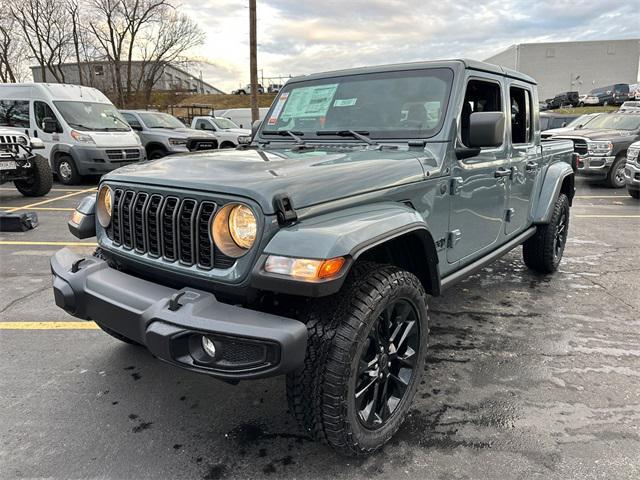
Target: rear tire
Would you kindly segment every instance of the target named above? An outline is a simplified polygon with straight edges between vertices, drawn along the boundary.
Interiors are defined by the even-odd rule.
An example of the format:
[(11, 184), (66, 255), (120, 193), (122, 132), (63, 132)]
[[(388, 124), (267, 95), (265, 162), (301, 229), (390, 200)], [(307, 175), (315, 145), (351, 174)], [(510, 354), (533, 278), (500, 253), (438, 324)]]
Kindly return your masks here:
[(626, 154), (619, 154), (614, 161), (607, 175), (606, 180), (606, 185), (611, 188), (623, 188), (625, 184), (624, 170), (626, 162)]
[(523, 255), (524, 263), (531, 269), (540, 273), (551, 273), (557, 270), (562, 258), (568, 234), (570, 209), (568, 197), (561, 193), (556, 201), (550, 222), (546, 225), (538, 225), (536, 233), (523, 243)]
[(58, 177), (59, 181), (65, 185), (75, 185), (80, 183), (82, 177), (78, 173), (75, 163), (72, 157), (68, 155), (61, 155), (56, 161), (56, 173)]
[(17, 180), (13, 182), (17, 190), (23, 195), (27, 197), (40, 197), (45, 195), (51, 190), (53, 182), (53, 175), (48, 160), (40, 155), (36, 155), (32, 160), (32, 178), (25, 180)]
[(400, 428), (409, 409), (423, 373), (427, 347), (428, 326), (426, 294), (419, 280), (412, 274), (392, 266), (364, 263), (354, 267), (339, 294), (311, 302), (308, 321), (308, 346), (304, 366), (287, 375), (287, 395), (290, 409), (304, 430), (342, 454), (353, 456), (370, 454), (382, 447)]
[(231, 142), (222, 142), (222, 143), (219, 148), (222, 149), (229, 149), (236, 148), (236, 145)]

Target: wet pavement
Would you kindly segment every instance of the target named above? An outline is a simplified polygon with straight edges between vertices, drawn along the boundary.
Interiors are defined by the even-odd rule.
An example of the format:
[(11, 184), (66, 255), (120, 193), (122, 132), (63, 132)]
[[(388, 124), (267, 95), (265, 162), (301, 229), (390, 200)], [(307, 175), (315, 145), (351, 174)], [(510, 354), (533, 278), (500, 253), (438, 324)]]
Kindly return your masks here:
[[(478, 479), (483, 478), (640, 479), (640, 204), (621, 190), (610, 190), (579, 181), (570, 227), (570, 238), (560, 271), (551, 277), (532, 274), (523, 266), (518, 249), (431, 302), (431, 339), (424, 379), (407, 422), (393, 440), (379, 454), (365, 459), (345, 459), (303, 435), (287, 412), (283, 378), (248, 382), (233, 386), (159, 363), (143, 349), (122, 344), (97, 330), (0, 330), (0, 478), (185, 478), (208, 479), (239, 478), (391, 478)], [(0, 302), (0, 322), (41, 322), (74, 320), (52, 304), (48, 258), (59, 246), (51, 243), (78, 241), (66, 231), (67, 210), (40, 210), (40, 228), (29, 233), (0, 233), (0, 262), (3, 284)], [(0, 190), (0, 207), (29, 204), (6, 187)], [(72, 208), (83, 195), (78, 194), (34, 208)], [(92, 246), (74, 245), (78, 251), (91, 251)], [(74, 192), (54, 191), (50, 199)]]

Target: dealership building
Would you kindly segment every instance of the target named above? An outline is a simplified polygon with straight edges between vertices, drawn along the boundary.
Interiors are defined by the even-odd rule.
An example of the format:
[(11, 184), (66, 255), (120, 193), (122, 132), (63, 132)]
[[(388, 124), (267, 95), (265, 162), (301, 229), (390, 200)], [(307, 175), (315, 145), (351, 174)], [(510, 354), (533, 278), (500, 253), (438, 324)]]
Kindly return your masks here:
[(640, 39), (630, 39), (626, 40), (612, 40), (516, 44), (484, 61), (517, 70), (531, 76), (537, 80), (540, 100), (551, 98), (558, 93), (568, 91), (576, 91), (586, 93), (595, 88), (620, 83), (636, 84), (640, 76)]

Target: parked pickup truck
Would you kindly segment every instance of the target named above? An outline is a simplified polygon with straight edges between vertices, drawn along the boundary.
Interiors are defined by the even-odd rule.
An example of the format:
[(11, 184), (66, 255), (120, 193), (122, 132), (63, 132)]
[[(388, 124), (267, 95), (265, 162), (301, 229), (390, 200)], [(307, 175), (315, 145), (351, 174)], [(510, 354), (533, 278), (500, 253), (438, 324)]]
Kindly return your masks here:
[(251, 135), (251, 130), (241, 128), (232, 121), (226, 118), (209, 116), (200, 116), (192, 118), (191, 128), (197, 130), (201, 130), (210, 134), (216, 138), (218, 142), (219, 148), (233, 148), (239, 146), (239, 137), (247, 137)]
[(151, 160), (158, 159), (171, 154), (214, 149), (218, 148), (218, 140), (210, 133), (189, 128), (175, 117), (166, 113), (140, 110), (119, 111), (129, 125), (138, 135), (146, 151), (147, 158)]
[(627, 154), (627, 150), (632, 143), (640, 139), (640, 112), (624, 112), (618, 113), (603, 114), (591, 121), (584, 129), (576, 130), (567, 134), (554, 136), (553, 139), (568, 139), (573, 142), (575, 151), (579, 156), (577, 160), (577, 173), (595, 179), (604, 180), (606, 185), (612, 188), (623, 188), (625, 184), (624, 172)]
[(476, 61), (456, 60), (383, 66), (317, 74), (290, 80), (280, 92), (248, 147), (164, 159), (143, 166), (128, 166), (103, 177), (97, 195), (85, 198), (68, 226), (79, 239), (96, 235), (99, 248), (92, 257), (63, 249), (51, 259), (56, 304), (78, 318), (94, 320), (106, 333), (125, 342), (143, 345), (165, 362), (229, 382), (285, 375), (289, 407), (305, 431), (347, 455), (371, 454), (389, 440), (402, 424), (422, 379), (428, 344), (428, 300), (522, 244), (524, 263), (536, 272), (553, 273), (559, 266), (567, 239), (574, 184), (571, 141), (549, 140), (541, 146), (536, 82), (524, 74)]

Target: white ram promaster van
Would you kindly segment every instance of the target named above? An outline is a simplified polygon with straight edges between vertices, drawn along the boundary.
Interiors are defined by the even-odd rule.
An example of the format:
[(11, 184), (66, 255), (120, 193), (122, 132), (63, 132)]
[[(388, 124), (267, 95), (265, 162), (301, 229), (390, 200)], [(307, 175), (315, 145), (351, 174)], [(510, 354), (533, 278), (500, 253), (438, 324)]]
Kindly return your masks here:
[(54, 172), (63, 184), (77, 184), (83, 175), (100, 175), (126, 164), (146, 160), (145, 152), (138, 137), (107, 97), (97, 89), (75, 85), (35, 83), (31, 84), (0, 84), (0, 126), (12, 128), (42, 140), (46, 148), (40, 154), (48, 159)]

